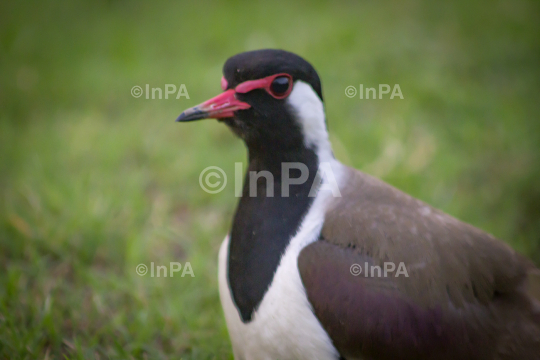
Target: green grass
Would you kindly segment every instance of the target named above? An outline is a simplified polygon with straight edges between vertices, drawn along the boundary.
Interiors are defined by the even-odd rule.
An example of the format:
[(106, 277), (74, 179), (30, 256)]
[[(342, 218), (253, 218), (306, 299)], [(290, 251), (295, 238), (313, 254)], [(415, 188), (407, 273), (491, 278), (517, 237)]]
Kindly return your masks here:
[[(0, 359), (99, 359), (110, 358), (231, 359), (232, 355), (218, 297), (216, 260), (218, 248), (228, 229), (236, 203), (233, 184), (234, 162), (245, 160), (244, 146), (223, 126), (210, 121), (176, 125), (173, 120), (182, 110), (218, 93), (222, 62), (235, 53), (266, 46), (296, 51), (314, 64), (322, 78), (330, 131), (337, 157), (501, 238), (540, 263), (540, 37), (539, 4), (534, 1), (469, 2), (461, 1), (436, 4), (425, 0), (359, 3), (343, 1), (338, 3), (280, 2), (148, 2), (137, 1), (57, 2), (5, 2), (0, 5)], [(405, 100), (363, 100), (345, 97), (345, 87), (359, 85), (400, 84)], [(196, 277), (139, 277), (134, 270), (139, 263), (165, 265), (171, 261), (190, 262)], [(165, 88), (163, 84), (185, 84), (191, 99), (146, 100), (129, 95), (133, 85)], [(206, 194), (198, 185), (199, 172), (211, 165), (222, 167), (230, 177), (225, 191), (215, 195)]]

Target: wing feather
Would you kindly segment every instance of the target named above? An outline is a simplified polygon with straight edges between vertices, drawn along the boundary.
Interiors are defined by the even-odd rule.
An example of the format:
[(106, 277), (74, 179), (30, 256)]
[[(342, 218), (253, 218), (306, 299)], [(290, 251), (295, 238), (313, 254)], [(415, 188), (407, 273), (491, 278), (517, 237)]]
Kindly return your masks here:
[[(340, 353), (346, 358), (401, 359), (499, 359), (507, 358), (540, 359), (540, 318), (534, 308), (534, 300), (524, 291), (530, 263), (508, 246), (489, 235), (397, 190), (381, 181), (350, 168), (350, 181), (341, 190), (342, 198), (336, 200), (328, 210), (320, 240), (303, 249), (298, 260), (299, 270), (309, 299), (317, 316), (329, 334)], [(408, 277), (396, 272), (381, 276), (365, 277), (365, 272), (356, 277), (350, 273), (353, 264), (384, 269), (385, 263), (393, 263), (396, 269), (401, 262), (406, 267)], [(502, 357), (505, 352), (514, 357)]]

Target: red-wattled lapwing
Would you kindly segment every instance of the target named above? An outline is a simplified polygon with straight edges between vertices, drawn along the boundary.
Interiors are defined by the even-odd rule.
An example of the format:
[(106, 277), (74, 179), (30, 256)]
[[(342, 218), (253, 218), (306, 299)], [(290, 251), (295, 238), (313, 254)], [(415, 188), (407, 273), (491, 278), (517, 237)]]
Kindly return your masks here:
[[(234, 55), (224, 64), (223, 93), (182, 113), (177, 119), (182, 122), (210, 118), (220, 119), (245, 141), (249, 155), (248, 173), (229, 236), (224, 240), (219, 253), (219, 281), (220, 295), (236, 360), (389, 359), (434, 359), (540, 359), (540, 275), (530, 262), (493, 237), (438, 210), (370, 176), (341, 164), (334, 158), (327, 132), (320, 79), (313, 67), (297, 55), (282, 50), (260, 50)], [(380, 274), (388, 262), (388, 270), (403, 265), (400, 273)], [(281, 180), (295, 179), (289, 187)], [(265, 176), (252, 176), (250, 185), (249, 171)], [(327, 171), (319, 171), (325, 163)]]

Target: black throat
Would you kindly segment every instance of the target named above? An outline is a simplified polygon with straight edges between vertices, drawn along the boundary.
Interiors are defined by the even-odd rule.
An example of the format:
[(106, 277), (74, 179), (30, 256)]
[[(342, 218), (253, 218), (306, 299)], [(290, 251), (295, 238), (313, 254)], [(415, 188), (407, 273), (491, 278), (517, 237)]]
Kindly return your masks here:
[[(271, 284), (282, 255), (290, 241), (298, 230), (314, 199), (308, 196), (316, 176), (318, 165), (318, 157), (314, 151), (305, 147), (280, 151), (249, 146), (249, 165), (244, 184), (243, 192), (234, 219), (230, 238), (228, 264), (228, 280), (233, 300), (244, 323), (249, 322)], [(308, 168), (308, 179), (303, 184), (289, 185), (289, 197), (282, 196), (282, 163), (302, 163)], [(272, 174), (274, 180), (272, 197), (267, 192), (266, 179), (261, 176), (256, 183), (256, 196), (250, 196), (250, 172), (260, 172), (266, 171)], [(300, 170), (294, 168), (288, 171), (290, 179), (299, 178), (301, 174)]]

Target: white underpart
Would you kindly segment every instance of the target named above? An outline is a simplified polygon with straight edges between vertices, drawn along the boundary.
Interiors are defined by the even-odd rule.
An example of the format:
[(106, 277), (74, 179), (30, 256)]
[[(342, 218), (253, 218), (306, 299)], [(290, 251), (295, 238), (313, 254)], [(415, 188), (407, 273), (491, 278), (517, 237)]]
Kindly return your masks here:
[(313, 148), (317, 154), (320, 163), (329, 162), (334, 159), (328, 133), (326, 128), (324, 107), (323, 103), (311, 86), (303, 81), (298, 80), (294, 84), (293, 89), (287, 100), (287, 102), (294, 112), (296, 119), (299, 123), (303, 133), (305, 145), (309, 148)]
[[(331, 192), (323, 191), (318, 194), (303, 221), (297, 233), (292, 239), (284, 253), (268, 290), (250, 322), (243, 323), (233, 302), (227, 278), (227, 262), (230, 237), (226, 237), (221, 246), (219, 254), (219, 286), (221, 302), (223, 307), (235, 358), (235, 360), (337, 360), (339, 356), (329, 337), (314, 314), (303, 287), (297, 264), (298, 255), (304, 247), (317, 240), (323, 224), (325, 211), (332, 196)], [(341, 174), (342, 166), (334, 160), (332, 164), (335, 174)]]
[[(229, 237), (225, 238), (220, 248), (218, 273), (220, 296), (236, 360), (336, 360), (339, 356), (329, 337), (314, 314), (302, 283), (297, 264), (298, 257), (302, 249), (318, 239), (324, 220), (326, 209), (332, 198), (332, 191), (319, 191), (296, 233), (286, 248), (277, 268), (273, 279), (262, 301), (254, 313), (251, 322), (243, 323), (236, 307), (233, 302), (228, 282), (227, 271), (229, 243)], [(333, 156), (326, 128), (323, 104), (311, 86), (301, 81), (297, 81), (287, 101), (294, 111), (296, 119), (301, 125), (306, 145), (314, 149), (318, 156), (319, 163), (328, 163), (339, 186), (343, 184), (343, 165), (336, 161)]]

